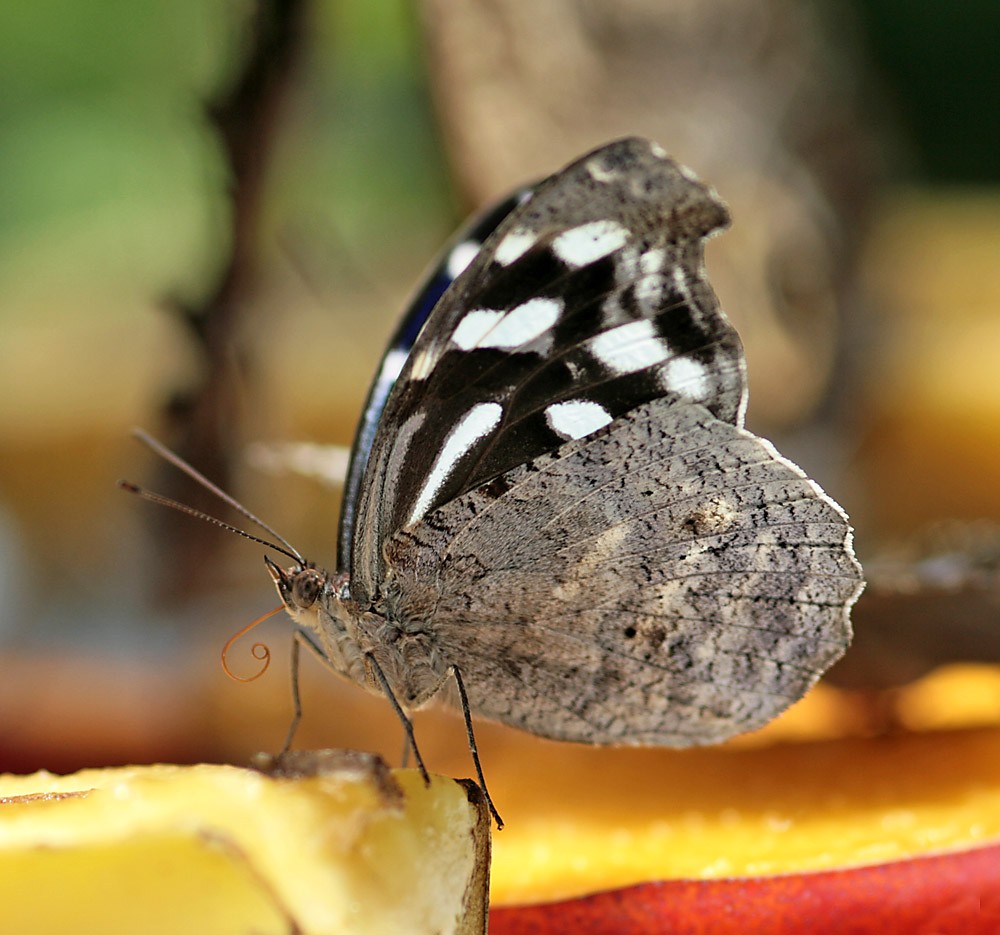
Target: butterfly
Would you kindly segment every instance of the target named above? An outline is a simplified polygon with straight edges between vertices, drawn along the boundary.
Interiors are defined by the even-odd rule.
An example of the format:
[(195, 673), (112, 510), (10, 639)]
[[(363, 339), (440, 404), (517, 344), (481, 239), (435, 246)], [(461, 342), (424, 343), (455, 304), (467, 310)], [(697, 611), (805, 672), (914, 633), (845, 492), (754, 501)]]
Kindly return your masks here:
[(704, 274), (703, 242), (729, 223), (727, 209), (711, 189), (648, 140), (627, 137), (590, 152), (540, 183), (512, 195), (458, 237), (415, 298), (384, 355), (368, 398), (351, 456), (338, 539), (338, 569), (330, 573), (294, 555), (290, 568), (265, 560), (300, 639), (332, 669), (392, 701), (423, 769), (406, 715), (454, 683), (481, 786), (486, 790), (472, 732), (474, 714), (553, 739), (594, 744), (684, 747), (714, 743), (761, 726), (802, 696), (850, 643), (849, 610), (863, 586), (847, 516), (805, 473), (743, 427), (747, 396), (745, 360), (739, 336), (722, 313)]

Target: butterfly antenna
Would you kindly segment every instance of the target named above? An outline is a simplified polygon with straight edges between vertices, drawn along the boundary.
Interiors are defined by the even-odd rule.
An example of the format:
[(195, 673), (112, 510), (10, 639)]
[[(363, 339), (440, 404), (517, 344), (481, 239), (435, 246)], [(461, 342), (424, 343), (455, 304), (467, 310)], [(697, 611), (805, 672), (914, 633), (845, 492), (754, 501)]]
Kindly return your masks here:
[(288, 541), (262, 520), (198, 471), (175, 453), (144, 431), (135, 428), (133, 435), (155, 453), (187, 475), (250, 521), (273, 537), (280, 545), (250, 533), (203, 512), (158, 493), (147, 490), (129, 481), (119, 480), (118, 486), (147, 500), (170, 508), (210, 523), (265, 546), (289, 557), (301, 565), (305, 564), (304, 559)]

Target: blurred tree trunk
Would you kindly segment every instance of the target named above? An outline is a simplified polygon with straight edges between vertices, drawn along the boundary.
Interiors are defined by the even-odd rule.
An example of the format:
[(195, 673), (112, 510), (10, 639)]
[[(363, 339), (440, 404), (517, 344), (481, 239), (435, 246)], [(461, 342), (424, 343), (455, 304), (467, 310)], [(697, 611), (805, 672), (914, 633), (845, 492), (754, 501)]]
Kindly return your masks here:
[[(813, 5), (792, 0), (572, 0), (475, 0), (457, 5), (447, 0), (421, 0), (428, 62), (446, 149), (469, 200), (478, 205), (532, 176), (538, 176), (611, 137), (635, 134), (651, 137), (717, 188), (733, 209), (734, 227), (708, 249), (711, 280), (746, 342), (752, 391), (751, 422), (769, 434), (802, 427), (829, 414), (829, 402), (846, 398), (844, 354), (856, 297), (856, 259), (876, 181), (877, 153), (862, 118), (861, 97), (871, 95), (847, 42), (846, 30), (832, 31)], [(823, 476), (826, 453), (813, 466)]]

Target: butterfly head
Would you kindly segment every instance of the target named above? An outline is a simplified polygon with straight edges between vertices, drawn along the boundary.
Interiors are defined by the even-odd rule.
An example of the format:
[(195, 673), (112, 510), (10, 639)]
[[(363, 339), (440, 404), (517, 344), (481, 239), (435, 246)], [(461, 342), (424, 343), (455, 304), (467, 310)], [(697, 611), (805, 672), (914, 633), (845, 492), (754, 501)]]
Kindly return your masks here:
[(265, 555), (265, 563), (287, 612), (301, 630), (306, 632), (307, 640), (333, 670), (339, 672), (364, 685), (366, 674), (362, 651), (359, 645), (360, 634), (357, 625), (357, 608), (350, 599), (347, 573), (331, 574), (309, 563), (300, 562), (285, 569)]
[(266, 566), (282, 601), (293, 617), (302, 612), (310, 610), (320, 597), (328, 580), (328, 576), (311, 564), (293, 566), (289, 569), (284, 569), (271, 559), (265, 555)]
[(336, 630), (346, 632), (345, 623), (352, 619), (355, 608), (349, 599), (348, 574), (331, 574), (311, 563), (299, 562), (288, 568), (283, 568), (265, 555), (266, 566), (287, 612), (300, 625), (316, 632), (322, 632), (332, 624)]

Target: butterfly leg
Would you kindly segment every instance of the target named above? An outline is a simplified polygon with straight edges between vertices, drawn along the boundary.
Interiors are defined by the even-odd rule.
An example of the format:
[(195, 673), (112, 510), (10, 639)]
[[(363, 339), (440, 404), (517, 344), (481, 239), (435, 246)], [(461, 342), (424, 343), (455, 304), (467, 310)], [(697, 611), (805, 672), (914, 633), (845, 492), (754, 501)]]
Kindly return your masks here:
[(495, 806), (488, 790), (482, 768), (473, 729), (470, 706), (461, 673), (457, 666), (453, 665), (448, 668), (454, 678), (458, 691), (467, 734), (467, 739), (476, 772), (478, 783), (486, 800), (489, 809), (496, 823), (498, 831), (504, 827), (504, 823)]
[(291, 746), (302, 716), (302, 709), (299, 685), (299, 656), (300, 644), (297, 632), (293, 634), (290, 662), (290, 682), (293, 705), (292, 719), (279, 755), (282, 756), (288, 752)]
[(419, 769), (426, 785), (430, 785), (430, 778), (416, 742), (412, 723), (395, 696), (383, 671), (373, 654), (369, 652), (365, 654), (366, 661), (377, 678), (384, 693), (390, 702), (405, 731), (406, 746), (412, 750)]
[(290, 658), (290, 683), (293, 706), (293, 714), (280, 755), (283, 755), (289, 751), (302, 718), (302, 709), (299, 680), (300, 645), (304, 642), (306, 646), (316, 652), (316, 648), (298, 631), (293, 631), (293, 637)]

